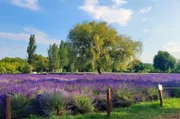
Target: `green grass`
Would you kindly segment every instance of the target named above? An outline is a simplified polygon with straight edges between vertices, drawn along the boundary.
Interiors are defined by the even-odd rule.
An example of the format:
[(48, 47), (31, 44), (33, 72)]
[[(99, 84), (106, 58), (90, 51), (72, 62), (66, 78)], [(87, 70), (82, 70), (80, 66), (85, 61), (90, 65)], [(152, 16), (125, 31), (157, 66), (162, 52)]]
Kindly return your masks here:
[[(172, 99), (167, 99), (164, 101), (165, 103), (164, 107), (160, 107), (159, 102), (160, 101), (152, 102), (145, 102), (133, 105), (133, 106), (126, 108), (119, 108), (113, 109), (112, 113), (111, 114), (111, 118), (109, 119), (176, 119), (180, 118), (180, 98), (176, 98)], [(49, 118), (51, 119), (107, 119), (106, 114), (106, 112), (101, 112), (103, 113), (94, 113), (82, 115), (81, 114), (74, 116), (54, 117)]]

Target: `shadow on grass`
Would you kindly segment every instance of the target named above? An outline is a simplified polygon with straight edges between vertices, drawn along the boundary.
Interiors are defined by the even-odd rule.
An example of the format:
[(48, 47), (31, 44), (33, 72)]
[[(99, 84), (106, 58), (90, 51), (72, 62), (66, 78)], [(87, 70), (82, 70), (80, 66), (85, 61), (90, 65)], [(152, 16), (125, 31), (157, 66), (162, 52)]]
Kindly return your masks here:
[[(165, 119), (163, 118), (172, 119), (167, 117), (179, 118), (180, 116), (178, 112), (180, 112), (180, 111), (177, 111), (179, 110), (173, 108), (169, 109), (165, 109), (161, 108), (163, 109), (157, 111), (157, 110), (150, 109), (148, 110), (139, 109), (135, 111), (134, 110), (132, 111), (126, 112), (128, 111), (120, 111), (112, 112), (111, 117), (110, 119)], [(63, 119), (108, 119), (105, 113), (100, 113), (102, 114), (95, 114), (79, 115), (74, 117), (70, 116), (71, 117), (60, 118)]]
[[(154, 102), (144, 103), (137, 104), (131, 107), (126, 108), (122, 108), (114, 109), (113, 110), (111, 114), (111, 118), (109, 119), (179, 119), (180, 117), (180, 99), (171, 99), (166, 101), (164, 107), (161, 107), (158, 102)], [(65, 117), (60, 119), (108, 119), (106, 115), (106, 112), (102, 113), (97, 113), (91, 114), (79, 115), (72, 117), (74, 116)]]

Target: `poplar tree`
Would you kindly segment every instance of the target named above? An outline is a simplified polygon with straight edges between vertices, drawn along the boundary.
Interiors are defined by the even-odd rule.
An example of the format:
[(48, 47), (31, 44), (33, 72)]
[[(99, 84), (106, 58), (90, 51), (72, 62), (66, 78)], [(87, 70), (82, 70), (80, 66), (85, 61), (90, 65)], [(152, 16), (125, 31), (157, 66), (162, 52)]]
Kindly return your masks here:
[(65, 65), (66, 67), (68, 64), (68, 47), (66, 42), (62, 41), (61, 42), (59, 48), (60, 64), (60, 67), (62, 71)]
[(48, 52), (49, 66), (50, 70), (54, 72), (54, 71), (58, 71), (59, 69), (60, 64), (59, 53), (58, 45), (54, 43), (54, 44), (49, 46)]
[(31, 35), (29, 39), (29, 43), (27, 49), (28, 59), (28, 63), (31, 65), (33, 62), (33, 57), (35, 53), (37, 47), (35, 43), (35, 35), (33, 35), (35, 34)]

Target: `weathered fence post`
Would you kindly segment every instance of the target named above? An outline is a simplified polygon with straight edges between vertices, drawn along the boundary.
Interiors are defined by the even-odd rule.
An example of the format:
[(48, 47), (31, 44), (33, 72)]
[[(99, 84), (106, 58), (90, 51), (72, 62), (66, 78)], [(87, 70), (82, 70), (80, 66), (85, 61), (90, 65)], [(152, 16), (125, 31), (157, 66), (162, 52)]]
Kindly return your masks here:
[(164, 106), (163, 93), (163, 89), (162, 85), (159, 84), (158, 86), (159, 92), (160, 101), (160, 105), (163, 107)]
[(11, 96), (10, 95), (6, 95), (6, 119), (11, 119)]
[(107, 116), (109, 119), (111, 114), (112, 108), (112, 100), (111, 91), (110, 87), (107, 91)]

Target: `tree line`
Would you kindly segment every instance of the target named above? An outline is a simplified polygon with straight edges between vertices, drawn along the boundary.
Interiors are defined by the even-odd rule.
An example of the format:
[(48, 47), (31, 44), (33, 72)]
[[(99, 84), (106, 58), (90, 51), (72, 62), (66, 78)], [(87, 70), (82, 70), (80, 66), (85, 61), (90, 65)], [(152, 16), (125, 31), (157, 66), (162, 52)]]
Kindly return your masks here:
[(0, 62), (0, 73), (20, 73), (41, 72), (97, 72), (101, 75), (101, 72), (141, 72), (145, 73), (152, 72), (180, 72), (180, 60), (176, 60), (172, 55), (165, 51), (159, 51), (157, 55), (154, 58), (153, 64), (143, 63), (139, 60), (139, 56), (141, 55), (143, 44), (141, 41), (136, 41), (132, 40), (129, 36), (118, 34), (117, 30), (112, 27), (105, 22), (97, 22), (93, 21), (91, 22), (85, 22), (78, 24), (76, 24), (74, 28), (69, 31), (68, 38), (66, 41), (61, 41), (59, 45), (55, 43), (50, 45), (47, 52), (48, 56), (49, 57), (45, 57), (36, 53), (37, 46), (36, 43), (35, 35), (30, 35), (29, 43), (27, 48), (27, 52), (28, 56), (27, 59), (15, 58), (3, 58)]

